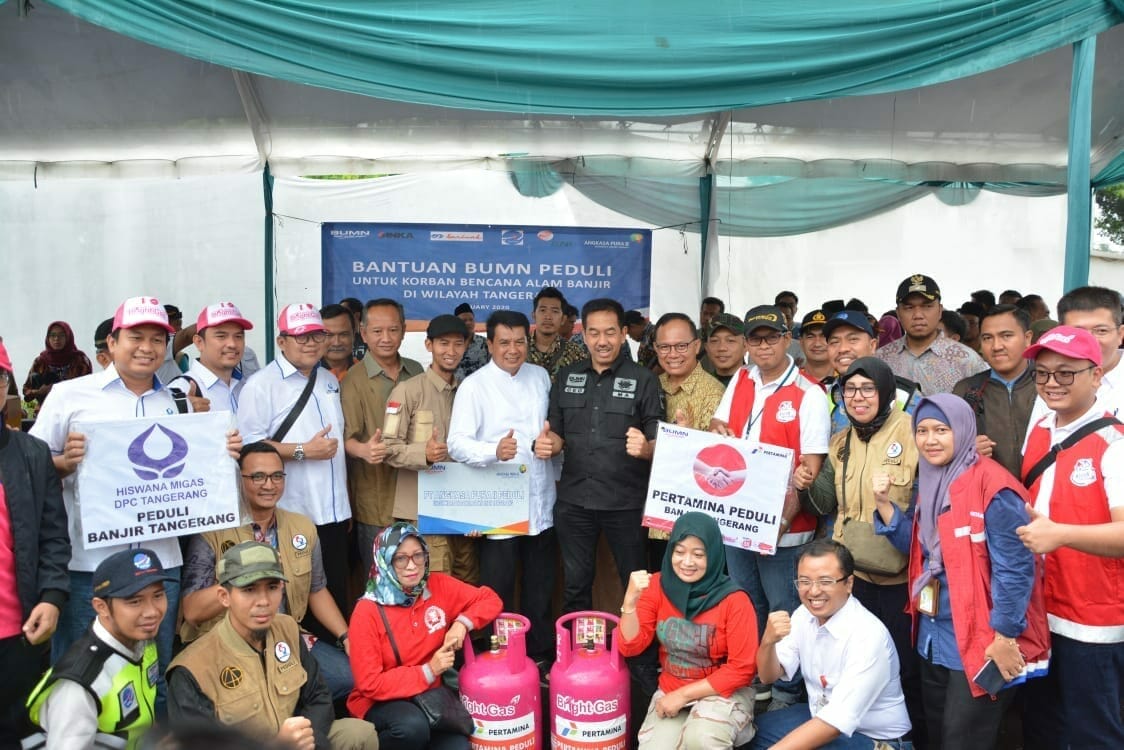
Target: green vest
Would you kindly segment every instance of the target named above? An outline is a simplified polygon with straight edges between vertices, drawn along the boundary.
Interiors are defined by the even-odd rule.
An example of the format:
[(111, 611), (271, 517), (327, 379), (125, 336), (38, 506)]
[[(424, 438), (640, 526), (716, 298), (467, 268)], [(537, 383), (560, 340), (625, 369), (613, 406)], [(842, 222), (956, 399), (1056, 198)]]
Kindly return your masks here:
[[(90, 628), (43, 677), (32, 692), (27, 703), (31, 721), (38, 726), (40, 711), (61, 679), (79, 683), (94, 697), (98, 713), (98, 736), (92, 743), (121, 747), (122, 740), (127, 750), (138, 747), (141, 739), (154, 722), (154, 705), (156, 698), (156, 683), (159, 673), (155, 642), (147, 642), (140, 662), (136, 662), (122, 655), (98, 638)], [(97, 742), (98, 738), (110, 741), (102, 743)]]

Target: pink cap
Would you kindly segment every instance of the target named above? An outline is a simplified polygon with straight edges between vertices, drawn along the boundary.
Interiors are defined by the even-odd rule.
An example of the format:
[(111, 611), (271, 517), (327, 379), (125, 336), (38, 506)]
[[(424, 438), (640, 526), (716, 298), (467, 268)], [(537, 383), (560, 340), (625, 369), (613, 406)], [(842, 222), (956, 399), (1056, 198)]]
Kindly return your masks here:
[(235, 323), (245, 330), (251, 330), (253, 327), (252, 323), (243, 317), (239, 309), (232, 302), (220, 302), (204, 308), (198, 315), (196, 323), (196, 333), (200, 333), (207, 328), (227, 323)]
[(278, 320), (278, 329), (281, 334), (294, 335), (300, 335), (325, 330), (319, 310), (314, 305), (307, 303), (296, 303), (285, 306), (281, 311)]
[[(0, 341), (0, 368), (7, 371), (12, 374), (14, 374), (13, 367), (7, 350), (4, 344)], [(0, 394), (1, 395), (7, 395), (5, 394)]]
[(1070, 358), (1087, 360), (1098, 366), (1102, 366), (1102, 354), (1098, 343), (1091, 333), (1083, 329), (1063, 325), (1054, 327), (1041, 336), (1038, 342), (1026, 349), (1023, 356), (1028, 359), (1034, 359), (1043, 350), (1048, 350)]
[(135, 297), (125, 300), (117, 309), (114, 317), (111, 331), (116, 331), (123, 328), (131, 328), (143, 325), (155, 325), (164, 329), (169, 333), (174, 333), (175, 329), (170, 325), (168, 315), (163, 305), (155, 297)]

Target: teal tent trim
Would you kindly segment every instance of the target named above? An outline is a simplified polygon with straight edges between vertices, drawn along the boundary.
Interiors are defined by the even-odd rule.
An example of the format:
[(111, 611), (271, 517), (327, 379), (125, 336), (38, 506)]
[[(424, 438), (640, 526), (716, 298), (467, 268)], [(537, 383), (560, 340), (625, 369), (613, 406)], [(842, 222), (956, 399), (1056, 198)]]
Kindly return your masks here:
[(1092, 220), (1090, 165), (1093, 78), (1095, 70), (1096, 38), (1092, 36), (1073, 45), (1073, 64), (1068, 131), (1067, 208), (1067, 223), (1063, 289), (1067, 291), (1088, 284), (1089, 279)]
[(537, 198), (546, 197), (555, 193), (562, 187), (563, 179), (549, 163), (535, 160), (512, 160), (510, 178), (515, 188), (522, 196)]
[(984, 72), (1093, 36), (1119, 22), (1119, 0), (860, 0), (854, 2), (714, 0), (685, 9), (681, 0), (524, 0), (516, 4), (503, 0), (384, 0), (362, 3), (351, 0), (284, 0), (225, 2), (205, 0), (51, 0), (53, 5), (104, 28), (193, 58), (260, 75), (396, 101), (488, 111), (621, 116), (660, 116), (704, 113), (787, 102), (907, 90)]
[(263, 170), (263, 200), (265, 212), (264, 219), (264, 282), (265, 295), (264, 299), (265, 321), (265, 362), (272, 361), (275, 357), (275, 315), (274, 242), (274, 179), (267, 161)]
[(714, 177), (711, 173), (699, 178), (699, 210), (700, 244), (700, 281), (706, 281), (702, 278), (705, 273), (709, 238), (711, 231), (718, 231), (717, 227), (711, 228), (710, 219), (712, 215), (712, 206), (714, 182)]
[(1124, 183), (1124, 151), (1121, 151), (1114, 159), (1099, 172), (1093, 182), (1094, 187), (1107, 187), (1119, 184)]

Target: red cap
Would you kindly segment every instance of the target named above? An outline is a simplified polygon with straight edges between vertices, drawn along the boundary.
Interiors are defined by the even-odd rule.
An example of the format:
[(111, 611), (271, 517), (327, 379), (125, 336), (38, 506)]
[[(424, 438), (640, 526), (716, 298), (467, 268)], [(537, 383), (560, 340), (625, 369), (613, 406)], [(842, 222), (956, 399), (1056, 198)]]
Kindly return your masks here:
[(200, 333), (207, 328), (227, 323), (235, 323), (245, 330), (251, 330), (253, 327), (252, 323), (243, 317), (239, 309), (232, 302), (221, 302), (207, 306), (199, 313), (196, 323), (196, 333)]
[(10, 357), (6, 348), (2, 342), (0, 342), (0, 368), (9, 372), (10, 374), (14, 374), (14, 372)]
[(123, 328), (131, 328), (143, 325), (154, 325), (162, 328), (169, 333), (175, 333), (175, 329), (170, 325), (167, 312), (162, 304), (154, 297), (135, 297), (125, 300), (117, 309), (114, 317), (111, 331), (116, 331)]
[(296, 303), (285, 306), (280, 313), (277, 326), (280, 333), (293, 336), (327, 330), (324, 326), (319, 311), (314, 305), (307, 303)]
[(1026, 349), (1023, 356), (1028, 359), (1034, 359), (1043, 350), (1048, 350), (1070, 358), (1088, 360), (1098, 367), (1103, 364), (1101, 351), (1098, 343), (1091, 333), (1083, 329), (1065, 325), (1054, 327), (1041, 336), (1038, 342)]

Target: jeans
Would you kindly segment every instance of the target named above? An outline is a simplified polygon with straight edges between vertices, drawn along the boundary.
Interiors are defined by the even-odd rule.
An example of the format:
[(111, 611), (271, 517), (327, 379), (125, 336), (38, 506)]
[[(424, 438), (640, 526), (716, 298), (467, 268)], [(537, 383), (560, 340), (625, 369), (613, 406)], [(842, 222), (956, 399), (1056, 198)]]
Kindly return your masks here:
[(318, 666), (320, 674), (332, 696), (333, 701), (340, 700), (347, 697), (354, 687), (354, 682), (348, 655), (342, 650), (321, 639), (317, 639), (310, 651)]
[[(757, 733), (749, 746), (750, 750), (764, 750), (771, 747), (792, 731), (812, 718), (808, 704), (802, 703), (781, 710), (767, 712), (756, 717)], [(912, 750), (912, 742), (901, 739), (877, 739), (855, 732), (850, 738), (841, 734), (833, 740), (819, 747), (823, 750), (873, 750), (876, 741), (896, 750)]]
[(622, 586), (626, 586), (631, 572), (646, 569), (646, 529), (641, 526), (642, 510), (609, 511), (583, 508), (573, 504), (560, 502), (555, 505), (554, 518), (558, 544), (562, 552), (565, 582), (562, 605), (563, 613), (592, 610), (592, 587), (595, 575), (595, 562), (599, 536), (603, 531), (612, 551)]
[[(552, 598), (555, 580), (557, 547), (556, 531), (552, 528), (533, 536), (521, 536), (500, 540), (485, 539), (480, 545), (480, 583), (493, 589), (503, 601), (504, 611), (521, 613), (529, 618), (531, 627), (526, 640), (526, 653), (534, 660), (553, 659), (554, 647), (554, 625), (552, 617)], [(523, 566), (519, 608), (515, 608), (516, 573), (519, 565)]]
[[(57, 630), (51, 641), (51, 664), (56, 663), (76, 641), (80, 639), (92, 623), (96, 616), (92, 606), (93, 590), (93, 572), (72, 571), (70, 575), (70, 590), (68, 599), (60, 614)], [(164, 582), (167, 610), (160, 624), (156, 639), (158, 653), (159, 671), (156, 684), (157, 694), (155, 707), (158, 718), (165, 716), (167, 693), (164, 675), (173, 656), (174, 641), (180, 601), (180, 567), (166, 568), (165, 573), (174, 579)]]
[(1029, 680), (1024, 687), (1024, 747), (1028, 750), (1063, 750), (1067, 748), (1086, 750), (1124, 749), (1124, 723), (1121, 719), (1120, 708), (1124, 695), (1124, 643), (1097, 644), (1078, 641), (1053, 633), (1049, 672), (1046, 677)]
[(410, 701), (404, 700), (394, 700), (375, 705), (367, 713), (365, 718), (373, 724), (377, 730), (380, 750), (466, 750), (470, 747), (469, 738), (463, 735), (430, 731), (428, 720), (420, 708)]
[[(793, 581), (796, 577), (796, 563), (804, 545), (789, 547), (778, 547), (774, 556), (763, 555), (759, 553), (729, 546), (725, 548), (728, 572), (733, 581), (749, 595), (754, 608), (757, 621), (757, 636), (762, 637), (769, 612), (784, 610), (790, 614), (801, 604)], [(802, 689), (802, 678), (798, 672), (791, 681), (775, 681), (772, 690), (798, 697)]]

